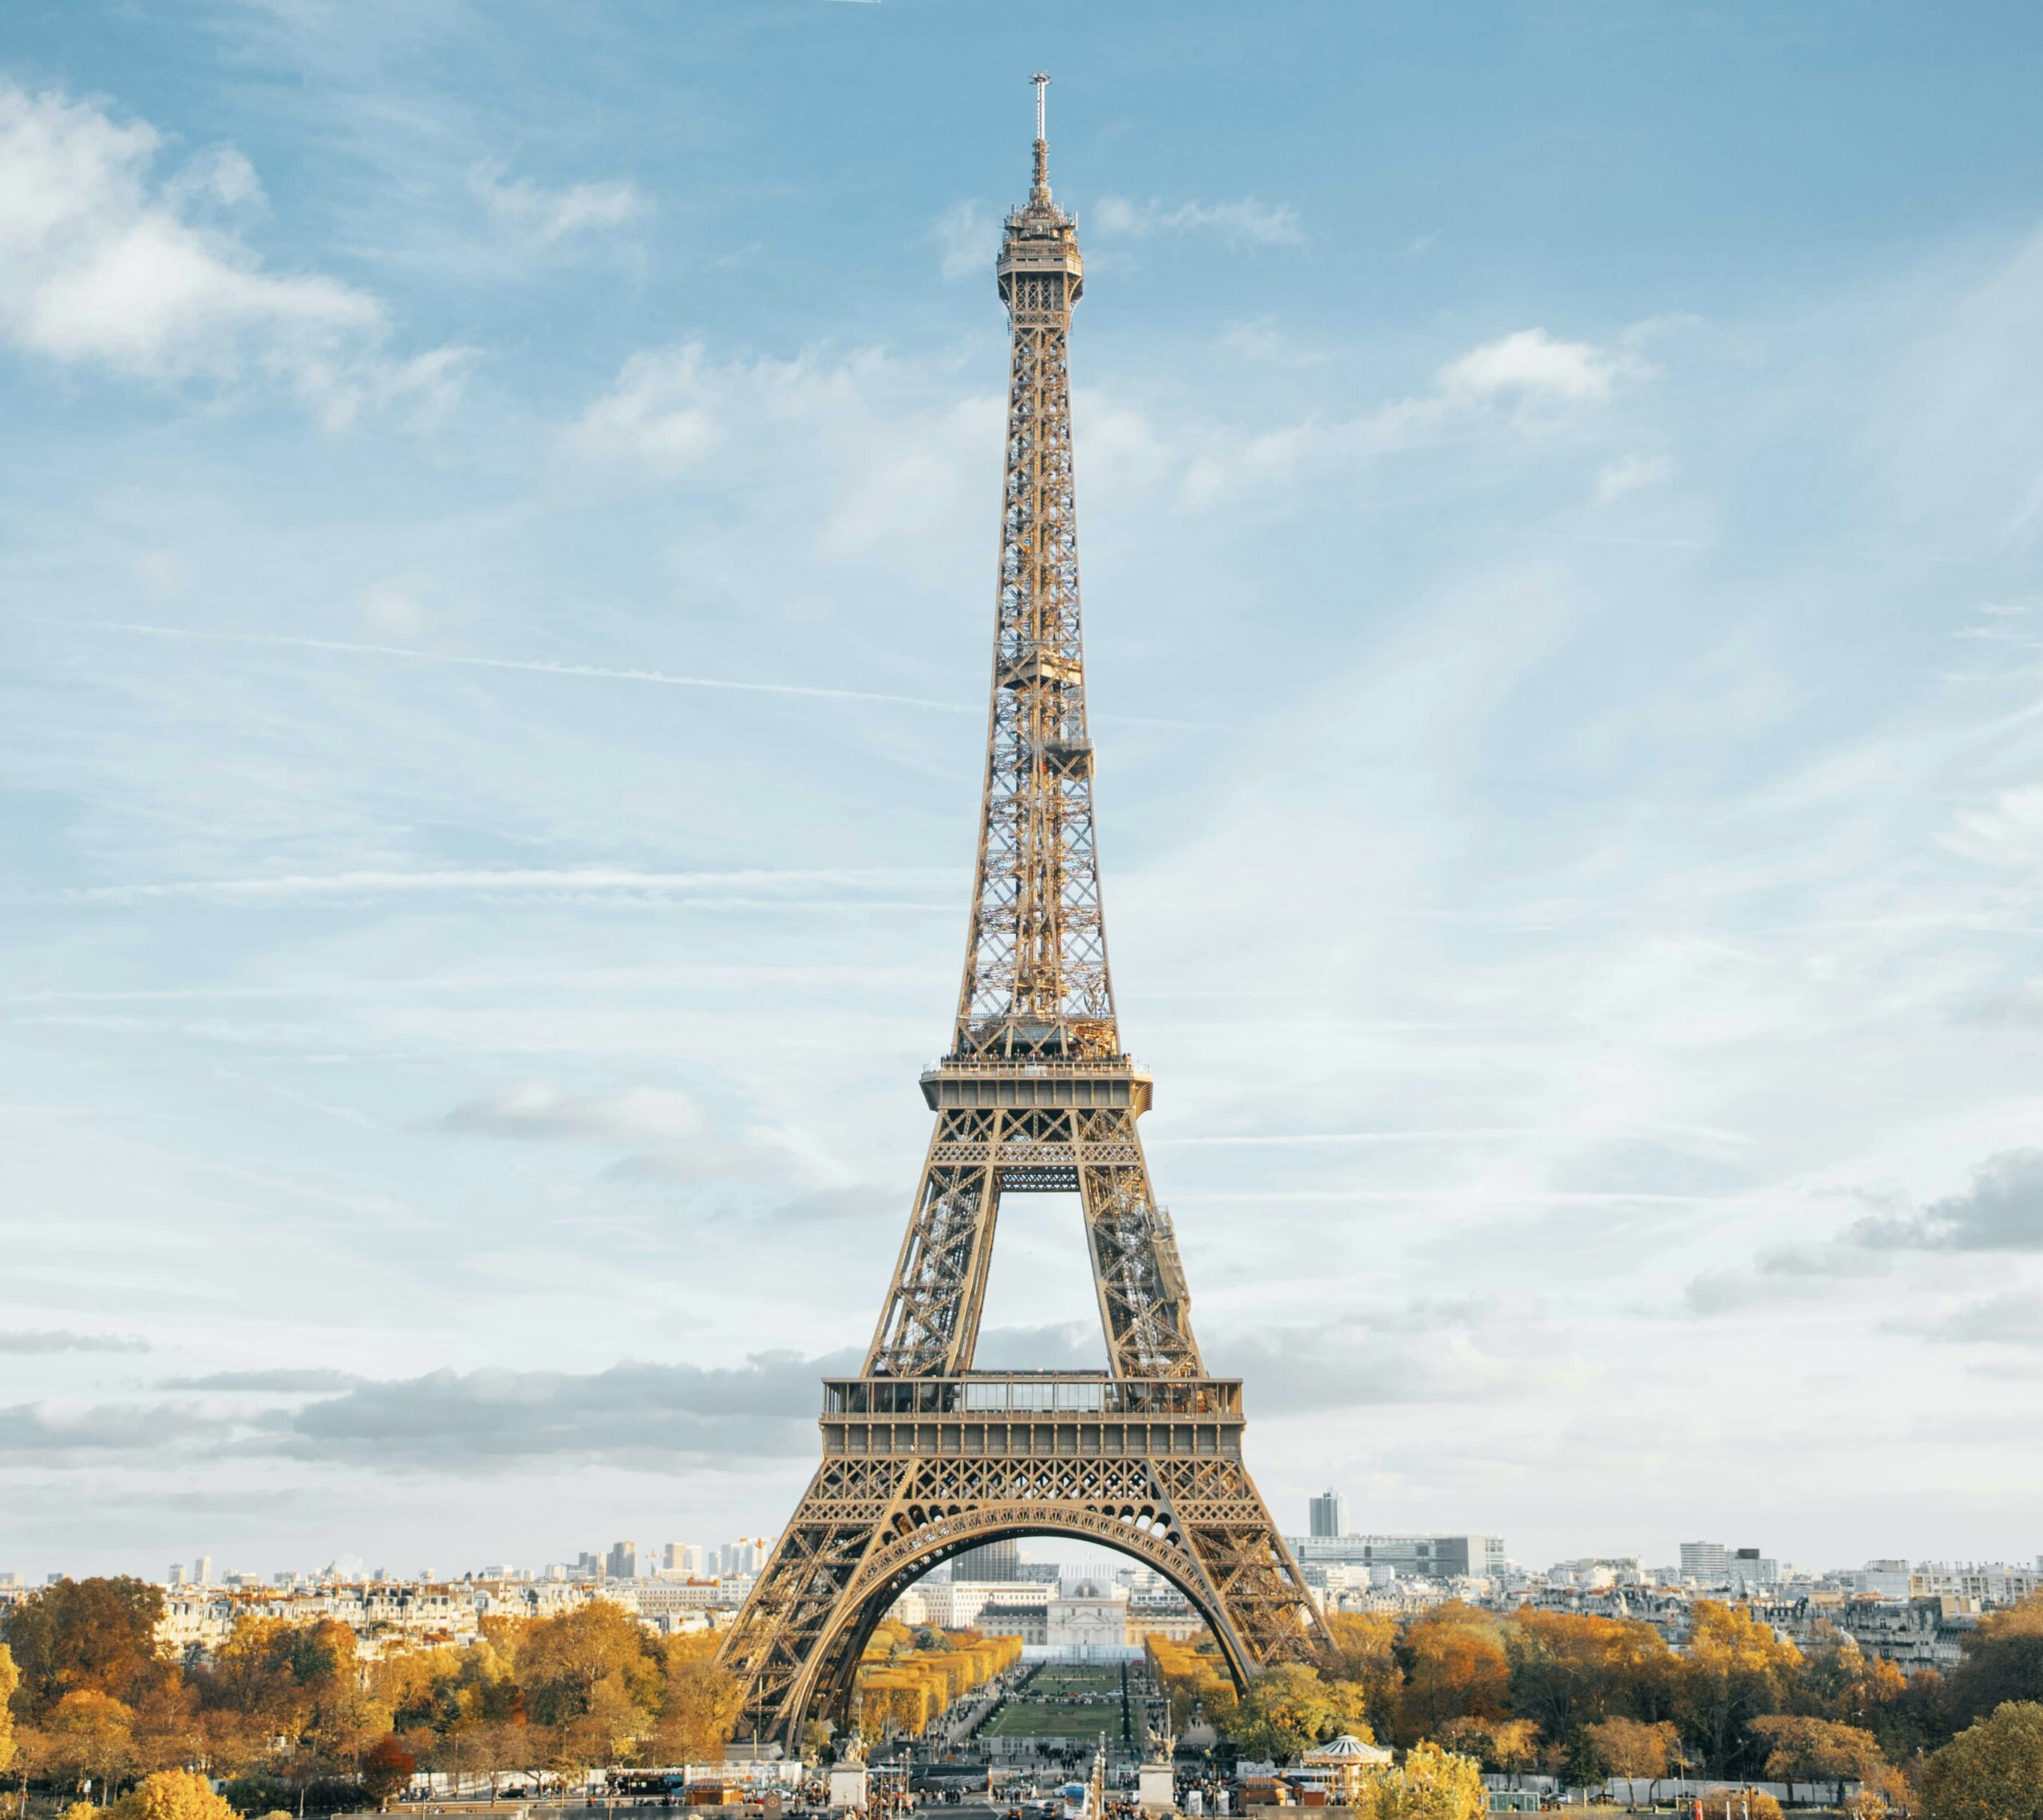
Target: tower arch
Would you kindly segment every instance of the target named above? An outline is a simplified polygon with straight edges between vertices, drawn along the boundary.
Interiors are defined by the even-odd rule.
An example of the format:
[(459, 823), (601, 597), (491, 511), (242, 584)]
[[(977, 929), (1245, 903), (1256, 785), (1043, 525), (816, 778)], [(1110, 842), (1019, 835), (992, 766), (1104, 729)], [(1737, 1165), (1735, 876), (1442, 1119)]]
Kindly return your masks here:
[(808, 1719), (826, 1717), (842, 1728), (849, 1723), (856, 1675), (866, 1644), (891, 1605), (920, 1579), (962, 1553), (986, 1542), (1045, 1536), (1061, 1537), (1107, 1546), (1162, 1574), (1187, 1598), (1219, 1643), (1228, 1672), (1240, 1688), (1253, 1669), (1223, 1602), (1207, 1585), (1197, 1561), (1159, 1520), (1132, 1512), (1114, 1513), (1099, 1521), (1055, 1505), (1017, 1503), (951, 1513), (895, 1539), (870, 1558), (869, 1570), (850, 1586), (816, 1641), (812, 1676), (796, 1692), (788, 1723), (797, 1738)]

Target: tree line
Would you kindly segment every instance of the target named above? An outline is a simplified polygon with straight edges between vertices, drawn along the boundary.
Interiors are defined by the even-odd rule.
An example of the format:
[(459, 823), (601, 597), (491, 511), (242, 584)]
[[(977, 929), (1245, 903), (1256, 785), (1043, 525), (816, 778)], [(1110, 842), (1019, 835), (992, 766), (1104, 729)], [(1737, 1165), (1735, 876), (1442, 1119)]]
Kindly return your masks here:
[[(880, 1623), (864, 1647), (856, 1680), (854, 1701), (859, 1727), (865, 1742), (874, 1743), (891, 1734), (918, 1736), (953, 1702), (982, 1686), (1020, 1660), (1022, 1647), (1019, 1636), (986, 1637), (974, 1631), (949, 1632), (927, 1625), (914, 1629), (889, 1619)], [(812, 1735), (807, 1743), (819, 1746), (824, 1736)]]
[(1537, 1770), (1590, 1785), (1612, 1775), (1652, 1783), (1677, 1774), (1836, 1786), (1857, 1781), (1889, 1810), (1915, 1811), (1922, 1789), (1945, 1788), (1942, 1812), (1974, 1814), (1950, 1802), (1950, 1780), (1960, 1761), (2015, 1752), (2016, 1775), (2031, 1730), (2041, 1741), (2029, 1773), (2033, 1805), (1976, 1810), (1982, 1816), (2043, 1814), (2043, 1596), (1985, 1620), (1962, 1640), (1962, 1660), (1951, 1672), (1906, 1674), (1821, 1622), (1804, 1651), (1742, 1608), (1699, 1601), (1685, 1647), (1677, 1652), (1646, 1622), (1523, 1609), (1506, 1615), (1450, 1602), (1414, 1617), (1338, 1613), (1330, 1618), (1334, 1649), (1322, 1668), (1285, 1665), (1255, 1676), (1239, 1699), (1209, 1639), (1198, 1648), (1149, 1639), (1148, 1654), (1180, 1731), (1197, 1710), (1244, 1756), (1286, 1763), (1343, 1731), (1408, 1749), (1427, 1740), (1502, 1774)]
[(742, 1690), (713, 1660), (717, 1640), (706, 1633), (656, 1636), (617, 1604), (595, 1599), (556, 1617), (482, 1620), (480, 1638), (468, 1645), (397, 1648), (364, 1659), (350, 1628), (329, 1619), (294, 1623), (248, 1615), (204, 1660), (184, 1664), (157, 1645), (162, 1593), (136, 1578), (61, 1581), (20, 1601), (0, 1618), (0, 1693), (10, 1725), (0, 1748), (0, 1774), (61, 1792), (92, 1788), (101, 1801), (157, 1773), (192, 1770), (227, 1780), (227, 1795), (241, 1813), (321, 1811), (358, 1805), (373, 1785), (425, 1768), (492, 1785), (543, 1773), (578, 1780), (587, 1770), (619, 1764), (697, 1761), (720, 1757), (741, 1707)]
[[(1148, 1640), (1149, 1656), (1180, 1731), (1201, 1714), (1242, 1756), (1286, 1763), (1342, 1731), (1416, 1751), (1431, 1775), (1460, 1776), (1444, 1758), (1507, 1773), (1543, 1770), (1582, 1782), (1691, 1775), (1824, 1784), (1860, 1782), (1893, 1809), (1934, 1816), (2043, 1820), (2043, 1597), (1982, 1621), (1952, 1672), (1904, 1674), (1825, 1625), (1800, 1649), (1741, 1608), (1702, 1601), (1678, 1652), (1643, 1622), (1523, 1609), (1503, 1615), (1452, 1603), (1412, 1617), (1335, 1613), (1330, 1655), (1320, 1667), (1282, 1666), (1256, 1676), (1239, 1697), (1212, 1644)], [(591, 1768), (717, 1759), (737, 1723), (743, 1690), (715, 1661), (713, 1636), (655, 1636), (620, 1606), (599, 1599), (549, 1619), (484, 1619), (479, 1640), (463, 1646), (393, 1648), (365, 1658), (348, 1626), (246, 1617), (204, 1660), (180, 1661), (157, 1644), (163, 1594), (139, 1579), (58, 1581), (0, 1616), (0, 1776), (61, 1794), (135, 1794), (184, 1771), (221, 1779), (239, 1813), (329, 1811), (404, 1783), (416, 1767), (494, 1786), (543, 1773), (576, 1781)], [(945, 1706), (1012, 1664), (1016, 1640), (886, 1625), (868, 1644), (859, 1679), (859, 1723), (868, 1735), (920, 1732)], [(1962, 1805), (1979, 1786), (1993, 1790), (1987, 1806)]]

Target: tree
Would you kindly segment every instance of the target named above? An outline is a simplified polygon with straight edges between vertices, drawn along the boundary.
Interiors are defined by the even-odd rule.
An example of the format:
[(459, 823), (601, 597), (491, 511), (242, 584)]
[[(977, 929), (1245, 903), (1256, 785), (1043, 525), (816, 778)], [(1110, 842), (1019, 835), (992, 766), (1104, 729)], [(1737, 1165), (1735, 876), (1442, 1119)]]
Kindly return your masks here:
[(231, 1804), (214, 1791), (205, 1777), (179, 1769), (153, 1772), (115, 1804), (111, 1820), (239, 1820)]
[[(1331, 1641), (1325, 1670), (1328, 1684), (1347, 1689), (1342, 1702), (1350, 1712), (1366, 1721), (1373, 1735), (1388, 1733), (1393, 1723), (1401, 1675), (1395, 1652), (1399, 1631), (1396, 1620), (1388, 1613), (1330, 1613), (1326, 1617)], [(1343, 1720), (1353, 1730), (1352, 1720)]]
[(1309, 1666), (1283, 1664), (1253, 1676), (1227, 1728), (1243, 1756), (1282, 1763), (1290, 1762), (1333, 1732), (1336, 1709), (1317, 1670)]
[(717, 1664), (717, 1637), (706, 1632), (668, 1636), (663, 1642), (665, 1680), (660, 1698), (660, 1715), (656, 1732), (662, 1759), (670, 1762), (704, 1762), (720, 1759), (744, 1707), (745, 1687), (737, 1677)]
[(1768, 1747), (1764, 1769), (1768, 1778), (1788, 1782), (1791, 1799), (1796, 1782), (1832, 1782), (1840, 1801), (1844, 1780), (1867, 1781), (1885, 1761), (1871, 1731), (1818, 1718), (1799, 1715), (1766, 1715), (1752, 1720), (1750, 1730)]
[(1650, 1724), (1623, 1717), (1613, 1717), (1584, 1727), (1610, 1774), (1626, 1780), (1629, 1804), (1636, 1807), (1635, 1780), (1644, 1778), (1650, 1782), (1649, 1800), (1657, 1798), (1657, 1782), (1667, 1775), (1678, 1738), (1677, 1728), (1670, 1722)]
[(1922, 1809), (1927, 1820), (2043, 1820), (2043, 1703), (2009, 1702), (2002, 1704), (1990, 1717), (1976, 1722), (1926, 1761), (1922, 1771)]
[(1745, 1773), (1748, 1759), (1758, 1755), (1747, 1743), (1746, 1728), (1752, 1719), (1784, 1710), (1802, 1660), (1799, 1652), (1747, 1612), (1705, 1599), (1695, 1605), (1685, 1655), (1680, 1659), (1676, 1682), (1676, 1711), (1685, 1734), (1698, 1745), (1709, 1767), (1719, 1775)]
[(1452, 1719), (1465, 1716), (1493, 1721), (1509, 1715), (1509, 1666), (1495, 1617), (1458, 1601), (1448, 1601), (1421, 1615), (1407, 1627), (1397, 1648), (1405, 1679), (1399, 1697), (1398, 1736), (1406, 1743), (1434, 1735)]
[(1516, 1719), (1498, 1723), (1488, 1727), (1486, 1760), (1496, 1771), (1510, 1775), (1515, 1779), (1538, 1760), (1538, 1727), (1529, 1719)]
[[(644, 1730), (657, 1704), (662, 1682), (661, 1668), (650, 1656), (653, 1640), (632, 1616), (609, 1600), (595, 1599), (564, 1614), (532, 1623), (518, 1646), (518, 1667), (528, 1710), (536, 1721), (555, 1727), (583, 1719), (597, 1719), (613, 1739), (620, 1733)], [(608, 1761), (608, 1745), (597, 1761)]]
[(0, 1643), (0, 1772), (7, 1769), (13, 1763), (15, 1750), (10, 1701), (19, 1684), (19, 1676), (8, 1646)]
[(65, 1579), (38, 1590), (0, 1615), (0, 1640), (9, 1645), (27, 1705), (25, 1716), (38, 1721), (69, 1692), (94, 1691), (129, 1704), (176, 1672), (160, 1651), (155, 1636), (164, 1609), (161, 1590), (135, 1577)]
[(2043, 1594), (2037, 1594), (2010, 1609), (1982, 1617), (1976, 1629), (1962, 1640), (1962, 1660), (1948, 1678), (1948, 1692), (1953, 1717), (1960, 1724), (1995, 1711), (2005, 1703), (2043, 1703)]
[(1371, 1820), (1480, 1820), (1487, 1810), (1487, 1798), (1479, 1766), (1471, 1759), (1450, 1753), (1428, 1741), (1412, 1747), (1398, 1768), (1379, 1777), (1372, 1792)]
[(80, 1689), (64, 1695), (52, 1710), (44, 1731), (44, 1757), (46, 1772), (78, 1786), (89, 1779), (102, 1789), (132, 1771), (134, 1755), (132, 1710), (120, 1700), (97, 1690)]
[(1803, 1691), (1823, 1717), (1863, 1727), (1901, 1699), (1907, 1690), (1907, 1679), (1896, 1665), (1883, 1658), (1866, 1656), (1855, 1637), (1821, 1619), (1813, 1627), (1803, 1675)]
[(362, 1782), (366, 1792), (381, 1810), (387, 1810), (389, 1801), (407, 1787), (416, 1767), (416, 1759), (394, 1736), (387, 1735), (370, 1748), (362, 1761)]
[(1642, 1621), (1612, 1620), (1581, 1614), (1536, 1612), (1528, 1608), (1515, 1613), (1504, 1627), (1503, 1639), (1509, 1663), (1511, 1699), (1515, 1713), (1536, 1720), (1551, 1739), (1563, 1739), (1581, 1727), (1616, 1715), (1652, 1723), (1671, 1717), (1676, 1659), (1655, 1629)]

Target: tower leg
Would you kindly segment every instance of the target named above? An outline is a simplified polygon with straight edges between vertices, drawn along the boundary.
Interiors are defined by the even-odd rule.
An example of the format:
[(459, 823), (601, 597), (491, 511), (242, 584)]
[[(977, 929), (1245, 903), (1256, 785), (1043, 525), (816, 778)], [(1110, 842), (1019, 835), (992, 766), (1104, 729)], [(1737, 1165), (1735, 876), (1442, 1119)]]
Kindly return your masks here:
[(1190, 1297), (1169, 1214), (1156, 1203), (1132, 1111), (1118, 1109), (1078, 1113), (1077, 1155), (1089, 1244), (1102, 1320), (1116, 1375), (1140, 1378), (1203, 1376), (1203, 1368), (1190, 1323)]

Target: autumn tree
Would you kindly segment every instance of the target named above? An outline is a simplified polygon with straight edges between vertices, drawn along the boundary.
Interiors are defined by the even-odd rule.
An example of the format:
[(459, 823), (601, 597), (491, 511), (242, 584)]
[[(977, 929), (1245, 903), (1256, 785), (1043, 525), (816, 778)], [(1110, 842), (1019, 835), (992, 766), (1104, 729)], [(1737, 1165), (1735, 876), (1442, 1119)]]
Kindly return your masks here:
[(1750, 1730), (1768, 1748), (1764, 1768), (1766, 1777), (1791, 1784), (1799, 1782), (1832, 1783), (1840, 1801), (1843, 1782), (1869, 1780), (1884, 1761), (1873, 1735), (1868, 1731), (1808, 1715), (1764, 1715), (1751, 1721)]
[(1697, 1602), (1676, 1684), (1677, 1716), (1686, 1736), (1693, 1740), (1713, 1771), (1720, 1775), (1745, 1774), (1755, 1753), (1748, 1740), (1746, 1727), (1757, 1716), (1780, 1712), (1787, 1706), (1802, 1659), (1793, 1645), (1777, 1639), (1770, 1628), (1746, 1611), (1705, 1599)]
[(720, 1759), (743, 1709), (745, 1688), (737, 1676), (717, 1664), (718, 1640), (713, 1632), (674, 1635), (664, 1640), (661, 1651), (664, 1675), (655, 1735), (662, 1759), (670, 1762), (701, 1762)]
[(416, 1767), (416, 1759), (394, 1736), (386, 1735), (373, 1746), (363, 1758), (362, 1778), (365, 1791), (380, 1809), (386, 1810), (390, 1800), (407, 1787)]
[(1539, 1612), (1527, 1608), (1514, 1613), (1502, 1629), (1510, 1672), (1510, 1696), (1515, 1713), (1535, 1720), (1550, 1739), (1563, 1741), (1583, 1727), (1616, 1715), (1654, 1723), (1672, 1717), (1677, 1658), (1650, 1624), (1574, 1613)]
[(1433, 1736), (1450, 1720), (1464, 1716), (1494, 1721), (1511, 1715), (1509, 1665), (1495, 1617), (1456, 1601), (1444, 1603), (1411, 1621), (1404, 1632), (1396, 1651), (1405, 1675), (1398, 1700), (1397, 1737), (1405, 1743)]
[(208, 1779), (201, 1775), (179, 1769), (153, 1772), (114, 1804), (108, 1820), (239, 1820), (234, 1809), (223, 1798), (214, 1792)]
[(132, 1577), (80, 1580), (64, 1579), (37, 1591), (0, 1614), (0, 1641), (9, 1646), (18, 1676), (26, 1718), (38, 1721), (70, 1692), (89, 1690), (130, 1705), (177, 1672), (160, 1652), (155, 1636), (164, 1609), (160, 1589)]
[(1988, 1719), (1979, 1719), (1926, 1761), (1920, 1776), (1925, 1820), (2043, 1820), (2043, 1703), (2010, 1701), (2000, 1706)]
[(1820, 1716), (1864, 1728), (1903, 1698), (1907, 1690), (1907, 1679), (1895, 1664), (1877, 1656), (1867, 1656), (1854, 1636), (1820, 1619), (1804, 1652), (1805, 1660), (1800, 1682), (1805, 1700)]
[(1290, 1762), (1334, 1731), (1337, 1709), (1318, 1672), (1308, 1665), (1281, 1664), (1253, 1676), (1227, 1727), (1243, 1756), (1281, 1763)]
[(0, 1771), (6, 1771), (13, 1763), (15, 1751), (10, 1702), (19, 1684), (19, 1676), (8, 1646), (0, 1643)]
[(102, 1789), (132, 1772), (135, 1755), (132, 1708), (111, 1696), (95, 1689), (81, 1688), (63, 1695), (53, 1707), (42, 1729), (45, 1771), (57, 1779), (81, 1787), (88, 1780)]
[(1399, 1626), (1390, 1613), (1334, 1613), (1326, 1615), (1330, 1642), (1324, 1667), (1327, 1681), (1349, 1690), (1345, 1704), (1368, 1724), (1372, 1735), (1387, 1733), (1394, 1723), (1401, 1674), (1396, 1654)]
[(2043, 1703), (2043, 1594), (2037, 1593), (2009, 1610), (1987, 1615), (1961, 1641), (1962, 1660), (1948, 1678), (1947, 1693), (1952, 1718), (1958, 1725), (1996, 1711), (2007, 1703)]
[(1539, 1727), (1531, 1719), (1520, 1718), (1496, 1723), (1488, 1727), (1483, 1760), (1495, 1771), (1515, 1777), (1532, 1768), (1538, 1760)]
[(1648, 1780), (1650, 1800), (1657, 1794), (1657, 1782), (1669, 1775), (1678, 1742), (1677, 1728), (1669, 1721), (1650, 1724), (1622, 1716), (1613, 1716), (1583, 1727), (1610, 1775), (1626, 1781), (1630, 1802), (1636, 1806), (1636, 1780)]
[(1422, 1742), (1409, 1751), (1399, 1768), (1377, 1778), (1368, 1810), (1372, 1820), (1480, 1820), (1487, 1811), (1487, 1797), (1478, 1764), (1467, 1757), (1452, 1754), (1429, 1742)]
[(656, 1705), (662, 1682), (660, 1666), (652, 1658), (650, 1636), (630, 1613), (610, 1600), (593, 1599), (567, 1613), (532, 1623), (519, 1645), (518, 1660), (528, 1709), (537, 1722), (558, 1727), (587, 1718), (622, 1726), (644, 1722)]

